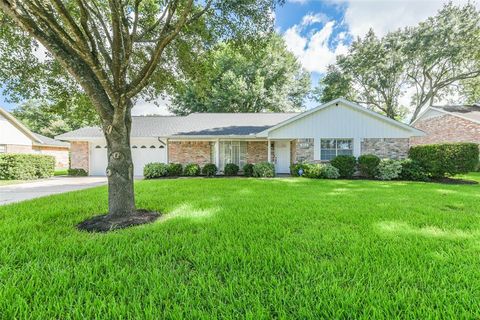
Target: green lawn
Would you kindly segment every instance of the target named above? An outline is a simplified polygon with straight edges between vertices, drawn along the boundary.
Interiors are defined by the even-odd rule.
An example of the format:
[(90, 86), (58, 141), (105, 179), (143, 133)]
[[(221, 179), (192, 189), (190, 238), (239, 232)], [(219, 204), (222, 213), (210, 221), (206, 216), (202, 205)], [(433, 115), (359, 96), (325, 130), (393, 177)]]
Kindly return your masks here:
[[(393, 318), (480, 318), (480, 185), (444, 185), (429, 183), (296, 179), (174, 179), (136, 182), (137, 206), (166, 213), (161, 220), (153, 224), (105, 234), (90, 234), (77, 231), (73, 225), (91, 216), (106, 211), (107, 188), (102, 187), (0, 207), (0, 318), (198, 318)], [(480, 173), (468, 175), (480, 182)]]
[(61, 176), (68, 175), (68, 170), (66, 169), (56, 169), (54, 173), (54, 176)]

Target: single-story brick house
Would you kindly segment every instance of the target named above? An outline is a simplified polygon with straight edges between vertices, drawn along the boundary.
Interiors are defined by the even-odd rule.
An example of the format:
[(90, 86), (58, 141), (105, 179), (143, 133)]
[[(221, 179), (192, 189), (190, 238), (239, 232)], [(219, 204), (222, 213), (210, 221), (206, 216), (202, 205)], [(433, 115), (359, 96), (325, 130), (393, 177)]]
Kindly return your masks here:
[(410, 140), (412, 145), (440, 143), (453, 142), (467, 142), (480, 143), (480, 104), (472, 105), (459, 105), (433, 106), (429, 107), (423, 112), (419, 116), (411, 125), (425, 132), (425, 136), (414, 137)]
[[(344, 99), (337, 99), (301, 113), (195, 113), (185, 116), (148, 116), (132, 117), (131, 144), (135, 175), (141, 175), (145, 164), (152, 162), (175, 163), (196, 163), (202, 166), (207, 163), (215, 163), (221, 171), (227, 163), (234, 163), (242, 167), (245, 163), (274, 162), (278, 173), (288, 173), (290, 164), (301, 161), (308, 162), (327, 161), (340, 154), (360, 155), (370, 153), (376, 154), (381, 157), (398, 158), (406, 157), (409, 147), (409, 139), (414, 136), (423, 136), (423, 132), (408, 125), (391, 119)], [(86, 127), (55, 137), (71, 142), (71, 168), (83, 168), (91, 175), (104, 175), (107, 164), (107, 154), (106, 143), (100, 127)]]
[(69, 143), (64, 142), (57, 140), (32, 132), (16, 118), (4, 109), (0, 108), (0, 153), (44, 154), (54, 156), (56, 160), (56, 168), (69, 168)]

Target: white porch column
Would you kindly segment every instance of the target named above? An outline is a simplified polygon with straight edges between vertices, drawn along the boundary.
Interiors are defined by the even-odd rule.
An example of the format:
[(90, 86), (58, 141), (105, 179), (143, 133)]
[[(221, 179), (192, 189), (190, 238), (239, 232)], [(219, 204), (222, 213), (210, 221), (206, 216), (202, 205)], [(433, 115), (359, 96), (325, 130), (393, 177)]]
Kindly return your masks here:
[(267, 139), (267, 144), (268, 144), (267, 148), (268, 152), (268, 158), (267, 158), (269, 163), (273, 162), (272, 161), (271, 156), (271, 143), (270, 139)]
[(219, 165), (220, 167), (220, 148), (219, 139), (217, 139), (215, 143), (215, 164), (220, 171)]

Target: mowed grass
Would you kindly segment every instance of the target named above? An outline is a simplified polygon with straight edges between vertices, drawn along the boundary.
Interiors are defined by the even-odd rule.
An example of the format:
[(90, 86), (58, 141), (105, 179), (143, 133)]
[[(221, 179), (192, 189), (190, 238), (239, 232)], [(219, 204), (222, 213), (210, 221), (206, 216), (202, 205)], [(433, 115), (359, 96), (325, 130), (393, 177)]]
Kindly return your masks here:
[[(106, 211), (107, 188), (101, 187), (0, 207), (0, 318), (37, 318), (41, 319), (96, 318), (206, 318), (302, 318), (480, 318), (480, 185), (446, 185), (427, 183), (297, 179), (190, 179), (140, 181), (136, 183), (137, 207), (161, 211), (164, 215), (157, 223), (105, 234), (90, 234), (77, 231), (73, 226), (86, 218)], [(480, 180), (480, 174), (470, 174), (469, 178)]]

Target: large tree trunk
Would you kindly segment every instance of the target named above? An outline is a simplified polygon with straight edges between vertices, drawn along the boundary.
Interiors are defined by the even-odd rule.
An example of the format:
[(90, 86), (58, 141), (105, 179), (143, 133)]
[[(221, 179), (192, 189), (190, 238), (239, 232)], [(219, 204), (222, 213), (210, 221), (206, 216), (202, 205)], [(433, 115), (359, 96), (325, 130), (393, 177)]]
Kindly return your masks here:
[(109, 190), (108, 195), (109, 213), (105, 215), (96, 216), (77, 225), (78, 229), (94, 232), (105, 232), (117, 229), (125, 228), (130, 226), (143, 224), (155, 221), (160, 215), (156, 212), (152, 212), (144, 210), (137, 210), (135, 206), (133, 170), (133, 165), (130, 145), (131, 115), (130, 111), (133, 103), (129, 100), (115, 109), (113, 121), (107, 121), (104, 125), (104, 134), (107, 141), (108, 155), (108, 165), (106, 169)]
[(133, 165), (130, 144), (131, 118), (130, 110), (132, 106), (131, 101), (127, 101), (125, 107), (120, 109), (121, 111), (116, 111), (112, 124), (108, 125), (104, 128), (108, 151), (108, 165), (106, 170), (106, 174), (108, 178), (109, 197), (108, 201), (109, 209), (109, 215), (117, 217), (130, 215), (135, 212), (134, 182), (133, 175)]

